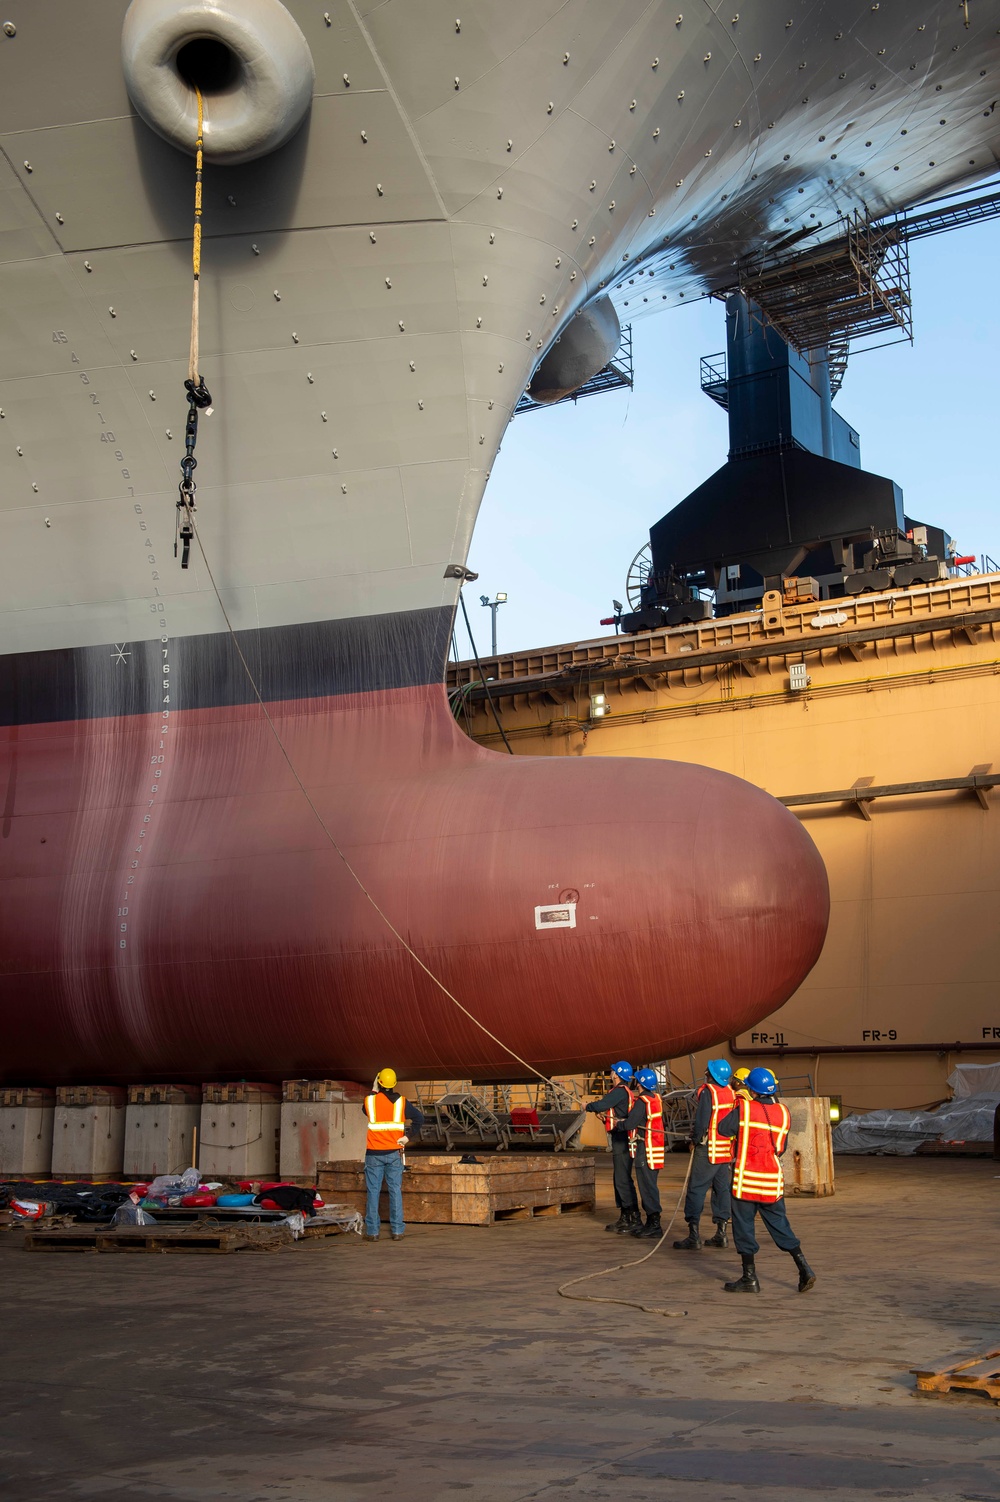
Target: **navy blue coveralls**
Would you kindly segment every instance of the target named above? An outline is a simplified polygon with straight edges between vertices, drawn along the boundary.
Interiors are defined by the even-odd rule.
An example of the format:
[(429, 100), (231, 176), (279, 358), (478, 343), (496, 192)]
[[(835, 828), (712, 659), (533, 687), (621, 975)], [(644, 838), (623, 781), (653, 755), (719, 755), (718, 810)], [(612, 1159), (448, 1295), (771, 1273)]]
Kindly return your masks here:
[[(733, 1196), (732, 1201), (732, 1224), (734, 1245), (741, 1255), (754, 1256), (760, 1249), (755, 1233), (755, 1218), (758, 1211), (775, 1245), (787, 1252), (796, 1252), (801, 1244), (789, 1223), (784, 1198), (769, 1203), (751, 1200), (742, 1200)], [(719, 1135), (737, 1139), (739, 1130), (739, 1102), (718, 1124)]]
[(661, 1204), (658, 1187), (658, 1171), (648, 1164), (646, 1154), (645, 1132), (647, 1117), (646, 1101), (641, 1096), (636, 1102), (624, 1123), (626, 1132), (636, 1131), (636, 1152), (634, 1160), (635, 1175), (642, 1206), (647, 1215), (661, 1215)]
[(717, 1223), (731, 1219), (731, 1163), (711, 1164), (706, 1140), (712, 1112), (712, 1096), (706, 1085), (700, 1091), (692, 1130), (693, 1158), (684, 1211), (685, 1221), (697, 1223), (702, 1213), (707, 1192), (711, 1189), (711, 1210), (713, 1221)]
[(629, 1150), (628, 1133), (623, 1125), (629, 1109), (629, 1093), (623, 1085), (617, 1085), (599, 1100), (586, 1105), (585, 1110), (597, 1114), (613, 1112), (616, 1123), (609, 1135), (611, 1144), (614, 1188), (616, 1207), (620, 1210), (635, 1211), (638, 1207), (638, 1200), (632, 1176), (632, 1160)]

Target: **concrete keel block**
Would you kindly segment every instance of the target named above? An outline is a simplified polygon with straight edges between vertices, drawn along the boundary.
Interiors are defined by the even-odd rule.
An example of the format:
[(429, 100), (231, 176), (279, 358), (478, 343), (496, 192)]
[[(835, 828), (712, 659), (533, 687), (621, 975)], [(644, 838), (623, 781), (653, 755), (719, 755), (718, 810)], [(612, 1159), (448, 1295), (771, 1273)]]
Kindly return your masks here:
[(277, 1175), (280, 1122), (280, 1094), (277, 1087), (251, 1084), (221, 1085), (204, 1085), (198, 1148), (198, 1163), (203, 1179), (271, 1179)]
[(126, 1112), (124, 1170), (129, 1177), (152, 1178), (159, 1174), (180, 1173), (192, 1164), (200, 1120), (200, 1090), (182, 1086), (163, 1085), (131, 1087)]
[(0, 1091), (0, 1178), (32, 1178), (47, 1177), (52, 1171), (52, 1151), (55, 1109), (55, 1092), (50, 1089), (22, 1089), (6, 1088)]
[(71, 1086), (58, 1088), (54, 1115), (51, 1171), (54, 1177), (100, 1178), (121, 1176), (123, 1170), (125, 1127), (125, 1091), (116, 1087), (88, 1086)]
[(281, 1107), (280, 1173), (283, 1178), (315, 1180), (318, 1161), (363, 1159), (366, 1145), (367, 1125), (359, 1101), (342, 1097), (311, 1101), (286, 1099)]

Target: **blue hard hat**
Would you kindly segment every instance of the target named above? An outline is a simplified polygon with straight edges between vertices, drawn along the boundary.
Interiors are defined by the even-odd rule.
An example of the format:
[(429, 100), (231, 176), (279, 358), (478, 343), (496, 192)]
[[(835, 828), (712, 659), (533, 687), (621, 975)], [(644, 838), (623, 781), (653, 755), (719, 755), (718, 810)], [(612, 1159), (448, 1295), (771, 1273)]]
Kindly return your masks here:
[(611, 1072), (623, 1080), (628, 1081), (632, 1079), (634, 1072), (631, 1064), (626, 1061), (622, 1060), (612, 1066)]
[(732, 1075), (732, 1067), (729, 1061), (723, 1058), (708, 1060), (707, 1067), (707, 1072), (714, 1082), (721, 1086), (727, 1086)]
[(774, 1096), (777, 1092), (777, 1081), (773, 1073), (765, 1067), (756, 1067), (751, 1070), (747, 1080), (748, 1087), (755, 1094), (765, 1096)]
[(655, 1070), (647, 1067), (638, 1070), (635, 1077), (637, 1082), (645, 1090), (655, 1090), (658, 1084), (658, 1079)]

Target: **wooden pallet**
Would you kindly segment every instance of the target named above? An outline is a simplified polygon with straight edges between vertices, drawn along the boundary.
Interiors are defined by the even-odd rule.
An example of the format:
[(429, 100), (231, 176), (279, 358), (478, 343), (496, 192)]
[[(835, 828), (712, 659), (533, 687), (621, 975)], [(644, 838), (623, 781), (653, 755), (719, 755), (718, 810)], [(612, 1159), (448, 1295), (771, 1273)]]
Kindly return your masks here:
[(162, 1227), (82, 1227), (45, 1231), (29, 1231), (24, 1238), (24, 1250), (52, 1252), (134, 1252), (223, 1254), (245, 1249), (274, 1250), (293, 1243), (292, 1232), (288, 1226), (240, 1226), (204, 1227), (196, 1224), (190, 1229)]
[(960, 1354), (944, 1358), (937, 1367), (928, 1369), (911, 1369), (917, 1378), (916, 1391), (933, 1395), (944, 1395), (953, 1391), (981, 1392), (1000, 1405), (1000, 1347), (977, 1354)]
[(347, 1230), (345, 1226), (332, 1222), (326, 1222), (318, 1225), (312, 1225), (306, 1224), (302, 1233), (302, 1239), (321, 1239), (332, 1236), (345, 1234)]
[(583, 1199), (549, 1204), (538, 1204), (527, 1206), (519, 1206), (506, 1209), (494, 1209), (493, 1215), (494, 1221), (550, 1217), (564, 1214), (592, 1212), (595, 1208), (595, 1199)]
[[(403, 1178), (403, 1208), (405, 1221), (415, 1223), (491, 1225), (501, 1221), (551, 1217), (566, 1213), (592, 1211), (595, 1206), (595, 1155), (580, 1153), (489, 1153), (483, 1153), (477, 1163), (461, 1163), (458, 1156), (410, 1154), (408, 1169)], [(364, 1212), (366, 1204), (363, 1163), (348, 1160), (317, 1164), (319, 1187), (329, 1198)]]

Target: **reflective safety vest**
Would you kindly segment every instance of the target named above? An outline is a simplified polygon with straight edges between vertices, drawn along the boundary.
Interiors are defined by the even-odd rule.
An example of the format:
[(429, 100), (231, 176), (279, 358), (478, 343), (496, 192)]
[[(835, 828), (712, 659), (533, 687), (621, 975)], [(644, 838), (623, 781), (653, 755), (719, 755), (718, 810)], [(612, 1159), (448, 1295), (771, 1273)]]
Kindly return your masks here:
[(374, 1093), (365, 1098), (365, 1108), (368, 1124), (366, 1150), (371, 1151), (393, 1151), (398, 1149), (400, 1137), (405, 1134), (405, 1099), (400, 1095), (394, 1103), (381, 1093)]
[(738, 1199), (769, 1203), (782, 1199), (784, 1190), (783, 1175), (779, 1157), (785, 1146), (790, 1124), (789, 1112), (781, 1101), (765, 1101), (748, 1098), (741, 1095), (737, 1102), (739, 1111), (739, 1128), (736, 1142), (731, 1193)]
[[(646, 1161), (651, 1169), (658, 1170), (664, 1166), (665, 1141), (662, 1114), (662, 1101), (660, 1095), (642, 1092), (641, 1099), (646, 1103), (646, 1122), (643, 1131)], [(631, 1157), (636, 1158), (638, 1131), (632, 1130), (629, 1134), (629, 1145)]]
[[(625, 1118), (617, 1115), (614, 1108), (606, 1113), (604, 1120), (605, 1129), (610, 1134), (614, 1128), (620, 1128)], [(624, 1087), (628, 1100), (625, 1116), (631, 1111), (639, 1094)]]
[(708, 1091), (712, 1101), (712, 1109), (706, 1139), (709, 1162), (714, 1165), (730, 1162), (733, 1156), (733, 1140), (719, 1135), (718, 1126), (720, 1119), (731, 1110), (735, 1102), (735, 1094), (729, 1086), (719, 1086), (712, 1082), (705, 1082), (699, 1092)]

